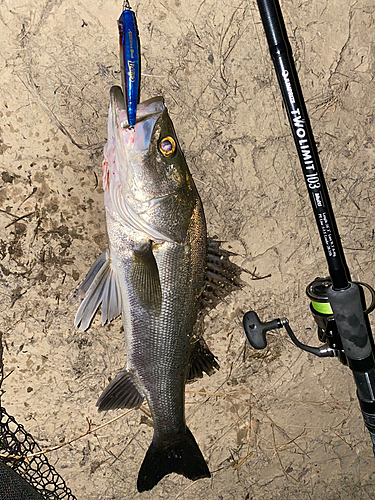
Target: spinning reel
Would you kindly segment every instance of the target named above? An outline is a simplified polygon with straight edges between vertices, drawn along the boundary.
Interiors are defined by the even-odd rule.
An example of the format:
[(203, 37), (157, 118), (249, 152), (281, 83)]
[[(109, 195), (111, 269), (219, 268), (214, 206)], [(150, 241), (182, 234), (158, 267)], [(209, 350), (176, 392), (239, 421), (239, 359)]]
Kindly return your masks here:
[[(284, 327), (293, 343), (302, 350), (309, 352), (319, 357), (337, 357), (343, 365), (348, 365), (347, 359), (334, 317), (327, 293), (328, 289), (332, 288), (332, 282), (330, 277), (317, 278), (306, 287), (306, 293), (311, 301), (310, 305), (310, 309), (318, 329), (318, 339), (323, 345), (319, 347), (314, 347), (304, 344), (298, 340), (291, 328), (287, 318), (277, 319), (263, 323), (259, 318), (256, 312), (252, 311), (247, 312), (243, 318), (243, 328), (246, 336), (251, 346), (256, 349), (264, 349), (267, 345), (266, 332)], [(375, 309), (375, 291), (370, 285), (363, 283), (355, 282), (359, 287), (362, 298), (362, 304), (364, 302), (363, 286), (371, 293), (371, 303), (364, 313), (365, 317)]]

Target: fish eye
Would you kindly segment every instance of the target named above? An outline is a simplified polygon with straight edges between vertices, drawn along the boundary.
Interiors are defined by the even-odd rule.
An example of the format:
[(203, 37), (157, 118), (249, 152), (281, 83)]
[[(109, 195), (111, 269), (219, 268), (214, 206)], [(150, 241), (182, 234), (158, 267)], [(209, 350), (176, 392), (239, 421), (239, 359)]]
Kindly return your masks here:
[(175, 153), (176, 149), (176, 144), (173, 138), (169, 136), (163, 139), (159, 144), (159, 149), (163, 156), (168, 157), (172, 156)]

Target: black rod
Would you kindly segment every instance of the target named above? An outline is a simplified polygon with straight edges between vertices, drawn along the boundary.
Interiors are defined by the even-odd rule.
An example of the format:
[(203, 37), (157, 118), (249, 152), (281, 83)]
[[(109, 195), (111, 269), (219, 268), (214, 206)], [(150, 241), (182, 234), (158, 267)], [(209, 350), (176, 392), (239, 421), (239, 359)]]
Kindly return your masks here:
[[(363, 311), (363, 299), (360, 288), (354, 283), (350, 283), (350, 277), (319, 158), (290, 46), (278, 0), (257, 0), (259, 9), (283, 98), (303, 172), (326, 258), (333, 286), (327, 289), (327, 293), (339, 334), (349, 366), (352, 371), (357, 388), (357, 394), (365, 424), (370, 433), (375, 456), (375, 362), (372, 335), (367, 316)], [(249, 328), (254, 330), (254, 323)]]
[(321, 239), (334, 289), (339, 290), (345, 289), (349, 286), (350, 277), (324, 177), (309, 118), (303, 96), (290, 45), (278, 0), (257, 0), (271, 55), (275, 68), (294, 139)]

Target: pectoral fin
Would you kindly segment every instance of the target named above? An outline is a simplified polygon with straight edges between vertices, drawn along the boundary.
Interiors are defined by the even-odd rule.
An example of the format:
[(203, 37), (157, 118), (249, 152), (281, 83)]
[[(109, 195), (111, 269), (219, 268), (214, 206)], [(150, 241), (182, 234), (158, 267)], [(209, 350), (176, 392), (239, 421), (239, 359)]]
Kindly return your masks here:
[(121, 293), (116, 273), (111, 264), (111, 260), (109, 256), (109, 250), (105, 250), (95, 262), (89, 271), (86, 277), (76, 289), (72, 295), (73, 300), (84, 297), (75, 316), (74, 325), (81, 328), (84, 331), (88, 329), (98, 308), (102, 303), (102, 310), (101, 317), (103, 325), (121, 314)]
[(151, 309), (155, 311), (160, 312), (162, 300), (162, 293), (158, 267), (152, 251), (152, 243), (150, 240), (148, 243), (138, 246), (134, 251), (130, 275), (130, 279), (134, 293), (135, 293), (143, 306), (147, 309)]
[(135, 386), (133, 380), (132, 375), (124, 368), (110, 383), (105, 389), (99, 398), (96, 404), (99, 412), (113, 409), (124, 408), (130, 408), (139, 407), (142, 403), (144, 399)]

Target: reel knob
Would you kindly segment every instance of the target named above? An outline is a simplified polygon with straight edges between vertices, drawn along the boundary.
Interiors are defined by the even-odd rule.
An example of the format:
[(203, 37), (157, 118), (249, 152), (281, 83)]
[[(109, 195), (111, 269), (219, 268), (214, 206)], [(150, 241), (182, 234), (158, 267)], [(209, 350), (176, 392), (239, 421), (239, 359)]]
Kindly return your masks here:
[(256, 349), (263, 349), (267, 346), (266, 333), (267, 331), (276, 329), (284, 327), (280, 319), (275, 319), (271, 321), (267, 322), (262, 322), (254, 311), (249, 311), (244, 315), (243, 320), (243, 328), (246, 336), (251, 346)]

